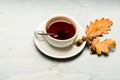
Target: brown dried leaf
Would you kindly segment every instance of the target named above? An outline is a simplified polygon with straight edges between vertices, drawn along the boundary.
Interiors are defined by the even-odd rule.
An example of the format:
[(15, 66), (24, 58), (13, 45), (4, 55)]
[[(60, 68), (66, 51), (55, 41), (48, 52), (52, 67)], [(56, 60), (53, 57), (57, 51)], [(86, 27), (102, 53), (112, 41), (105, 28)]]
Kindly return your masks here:
[(93, 40), (91, 46), (94, 46), (96, 50), (96, 54), (101, 55), (103, 53), (108, 53), (110, 48), (115, 48), (116, 46), (116, 45), (115, 41), (111, 39), (107, 39), (103, 41), (99, 42), (99, 39), (97, 38)]
[(98, 36), (100, 36), (104, 34), (107, 34), (110, 29), (110, 26), (113, 24), (112, 21), (108, 20), (110, 19), (105, 19), (103, 18), (99, 20), (96, 19), (95, 22), (96, 23), (90, 22), (90, 26), (87, 25), (86, 32), (87, 37), (90, 38), (90, 37), (95, 38)]
[(96, 37), (103, 35), (104, 34), (108, 34), (108, 30), (109, 31), (112, 24), (113, 24), (112, 21), (108, 20), (110, 19), (105, 19), (103, 18), (99, 20), (96, 19), (94, 23), (92, 22), (91, 21), (90, 26), (87, 26), (86, 31), (86, 36), (83, 36), (82, 39), (79, 39), (76, 44), (78, 45), (76, 46), (80, 46), (83, 42), (84, 41), (88, 42), (87, 43), (91, 54), (96, 54), (101, 55), (102, 53), (106, 53), (107, 54), (109, 52), (110, 48), (115, 48), (116, 46), (116, 45), (115, 41), (111, 39), (107, 39), (103, 41), (100, 42), (100, 39)]

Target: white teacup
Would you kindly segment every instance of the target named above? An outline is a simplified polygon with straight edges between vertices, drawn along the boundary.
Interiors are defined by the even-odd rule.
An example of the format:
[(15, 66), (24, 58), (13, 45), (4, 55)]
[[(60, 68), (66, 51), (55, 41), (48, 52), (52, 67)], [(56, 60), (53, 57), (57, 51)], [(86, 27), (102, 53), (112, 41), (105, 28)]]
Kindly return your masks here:
[[(74, 19), (71, 17), (67, 15), (61, 14), (56, 14), (58, 15), (54, 15), (47, 19), (44, 24), (43, 27), (43, 31), (35, 31), (35, 35), (37, 38), (41, 38), (41, 37), (39, 33), (44, 34), (51, 34), (49, 35), (43, 35), (47, 42), (51, 45), (57, 47), (62, 48), (72, 45), (75, 41), (79, 32), (79, 26), (75, 19)], [(53, 30), (49, 30), (51, 29), (53, 28)], [(65, 31), (64, 29), (62, 28), (65, 28)], [(60, 27), (60, 31), (59, 29)], [(71, 32), (69, 31), (71, 30)], [(71, 26), (71, 29), (70, 28)], [(62, 30), (63, 29), (63, 32)]]

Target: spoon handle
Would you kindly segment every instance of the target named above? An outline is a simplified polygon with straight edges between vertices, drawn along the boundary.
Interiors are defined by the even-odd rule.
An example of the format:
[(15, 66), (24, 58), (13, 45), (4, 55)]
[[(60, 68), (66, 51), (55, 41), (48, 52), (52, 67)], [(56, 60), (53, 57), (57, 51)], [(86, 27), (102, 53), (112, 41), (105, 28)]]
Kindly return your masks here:
[(41, 35), (56, 35), (53, 33), (39, 33), (39, 32), (36, 34)]

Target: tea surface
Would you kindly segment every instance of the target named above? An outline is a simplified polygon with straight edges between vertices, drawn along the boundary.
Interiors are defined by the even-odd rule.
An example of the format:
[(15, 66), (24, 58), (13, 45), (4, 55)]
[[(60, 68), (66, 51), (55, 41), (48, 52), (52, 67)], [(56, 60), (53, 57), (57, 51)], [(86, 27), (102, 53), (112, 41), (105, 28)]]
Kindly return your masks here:
[(56, 39), (63, 40), (69, 39), (70, 38), (74, 36), (75, 35), (75, 31), (76, 31), (74, 26), (70, 23), (64, 22), (55, 22), (51, 24), (50, 24), (48, 28), (47, 29), (47, 33), (53, 33), (56, 35), (49, 35)]

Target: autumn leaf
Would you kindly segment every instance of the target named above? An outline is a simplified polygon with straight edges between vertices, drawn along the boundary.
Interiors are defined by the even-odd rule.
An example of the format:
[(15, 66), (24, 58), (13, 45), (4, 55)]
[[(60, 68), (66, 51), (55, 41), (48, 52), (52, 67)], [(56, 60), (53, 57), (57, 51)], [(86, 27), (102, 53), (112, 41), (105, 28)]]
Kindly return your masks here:
[[(95, 48), (95, 50), (96, 52), (93, 52), (99, 55), (101, 55), (102, 53), (106, 53), (106, 54), (108, 53), (110, 48), (115, 48), (116, 47), (116, 44), (114, 40), (111, 39), (106, 39), (106, 40), (100, 42), (100, 39), (99, 38), (97, 38), (92, 41), (91, 47)], [(92, 53), (93, 51), (91, 51)], [(92, 50), (92, 49), (91, 50)]]
[(91, 38), (95, 38), (104, 34), (107, 34), (110, 29), (111, 25), (113, 24), (112, 21), (109, 20), (109, 19), (105, 19), (103, 18), (99, 20), (97, 18), (94, 23), (92, 22), (90, 22), (90, 26), (87, 25), (86, 32), (87, 37), (89, 38), (93, 37)]
[(116, 45), (115, 41), (111, 39), (107, 39), (103, 41), (101, 41), (101, 43), (99, 38), (96, 38), (104, 34), (108, 34), (108, 32), (110, 29), (110, 28), (112, 25), (113, 24), (112, 21), (111, 21), (108, 19), (101, 18), (100, 20), (96, 19), (95, 22), (90, 22), (90, 23), (89, 27), (87, 24), (86, 32), (86, 36), (82, 36), (82, 40), (81, 38), (79, 39), (78, 40), (76, 43), (77, 46), (80, 46), (85, 40), (87, 44), (87, 45), (89, 48), (90, 53), (93, 54), (93, 53), (96, 54), (101, 55), (103, 53), (108, 54), (111, 48), (115, 48), (116, 46)]

